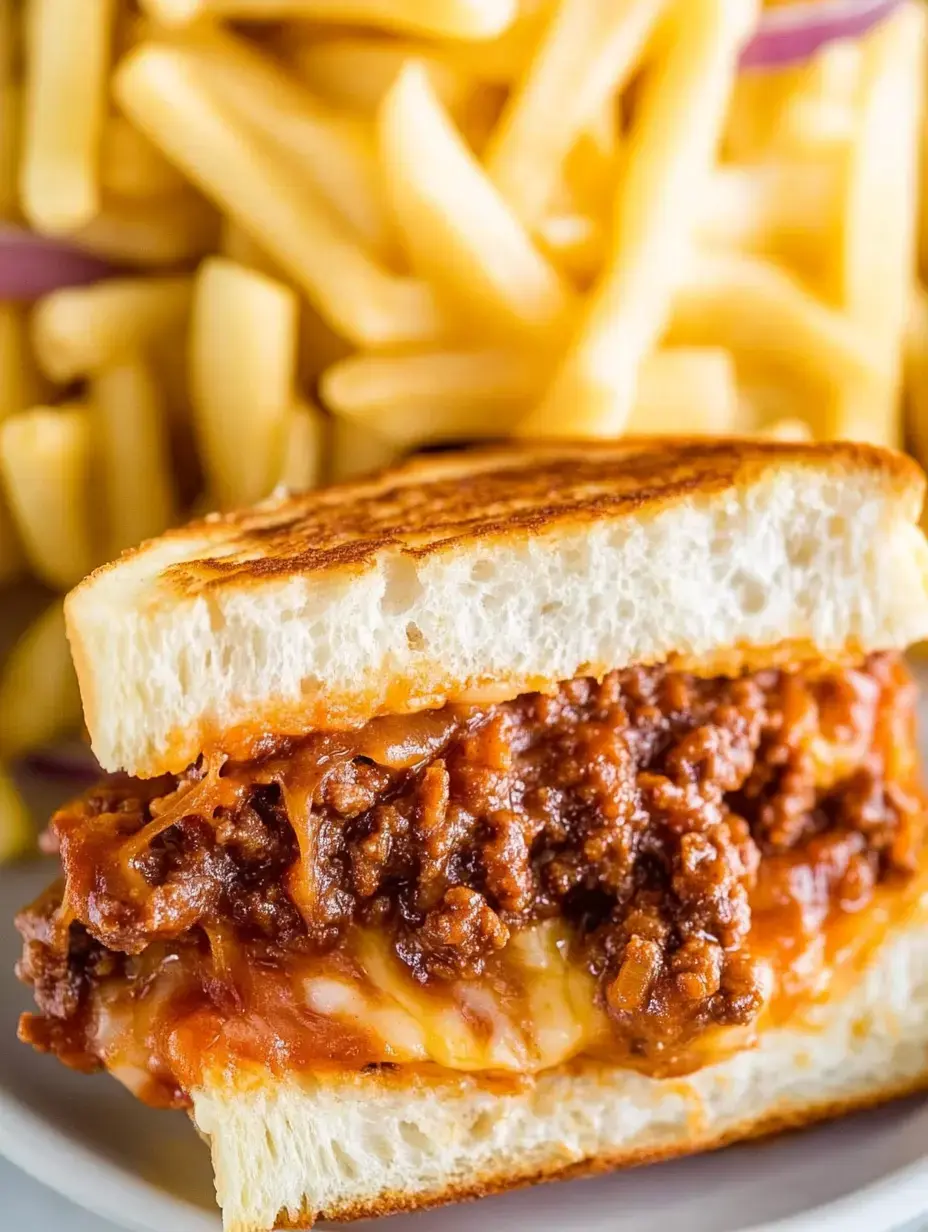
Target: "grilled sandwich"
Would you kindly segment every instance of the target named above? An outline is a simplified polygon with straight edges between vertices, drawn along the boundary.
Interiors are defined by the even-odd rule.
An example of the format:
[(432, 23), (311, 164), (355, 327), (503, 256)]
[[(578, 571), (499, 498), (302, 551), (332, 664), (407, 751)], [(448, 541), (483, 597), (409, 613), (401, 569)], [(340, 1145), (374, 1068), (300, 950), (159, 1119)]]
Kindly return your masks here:
[(26, 943), (20, 970), (39, 1004), (21, 1023), (21, 1037), (78, 1069), (106, 1069), (150, 1104), (185, 1107), (210, 1145), (227, 1229), (245, 1232), (381, 1213), (698, 1150), (874, 1103), (928, 1085), (928, 865), (914, 722), (915, 689), (900, 652), (928, 634), (928, 548), (917, 525), (925, 482), (914, 462), (874, 447), (664, 439), (497, 450), (416, 460), (368, 481), (270, 501), (163, 535), (92, 574), (68, 598), (65, 611), (93, 747), (107, 777), (51, 821), (63, 878), (18, 919)]

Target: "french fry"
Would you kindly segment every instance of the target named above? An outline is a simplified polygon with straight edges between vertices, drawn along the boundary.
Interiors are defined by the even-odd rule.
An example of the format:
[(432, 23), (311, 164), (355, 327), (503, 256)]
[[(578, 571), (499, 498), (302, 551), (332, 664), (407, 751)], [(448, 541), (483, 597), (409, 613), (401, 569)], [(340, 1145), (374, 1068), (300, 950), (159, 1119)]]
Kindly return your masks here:
[(599, 220), (587, 214), (575, 213), (553, 213), (540, 220), (536, 230), (537, 239), (543, 251), (580, 287), (589, 288), (602, 267), (607, 252), (607, 238), (605, 230)]
[(811, 59), (798, 65), (775, 69), (749, 69), (740, 74), (734, 91), (726, 127), (725, 148), (727, 156), (734, 161), (753, 163), (773, 158), (791, 161), (814, 161), (840, 154), (853, 139), (854, 120), (860, 81), (862, 59), (860, 45), (849, 41), (838, 41), (820, 48)]
[(757, 430), (757, 435), (763, 438), (777, 441), (790, 442), (809, 442), (814, 440), (814, 436), (808, 423), (802, 419), (790, 418), (782, 418), (774, 421), (767, 426)]
[(739, 73), (734, 84), (724, 128), (722, 147), (726, 162), (755, 164), (767, 158), (773, 132), (781, 114), (784, 100), (782, 74), (778, 72), (748, 69)]
[(922, 122), (921, 138), (919, 228), (919, 271), (923, 278), (928, 274), (928, 112)]
[(326, 430), (326, 421), (319, 408), (305, 402), (299, 402), (291, 408), (286, 428), (283, 463), (278, 482), (291, 491), (297, 492), (311, 489), (318, 484), (322, 471)]
[(436, 49), (443, 62), (466, 76), (497, 86), (509, 87), (523, 74), (535, 53), (541, 36), (553, 10), (555, 0), (521, 0), (516, 18), (496, 38), (473, 40), (464, 39), (443, 40)]
[(848, 381), (843, 387), (836, 390), (824, 409), (823, 422), (823, 435), (830, 439), (854, 440), (894, 449), (901, 448), (902, 440), (903, 418), (898, 386), (896, 380), (868, 383)]
[(0, 0), (0, 91), (18, 82), (21, 67), (20, 62), (21, 0)]
[(626, 430), (631, 434), (730, 434), (738, 428), (738, 393), (734, 361), (730, 353), (720, 348), (682, 348), (659, 349), (643, 364), (634, 405)]
[(97, 563), (91, 503), (92, 429), (86, 407), (71, 406), (58, 408), (37, 408), (9, 417), (0, 427), (0, 470), (7, 499), (31, 568), (37, 577), (56, 589), (69, 589)]
[(188, 320), (186, 316), (150, 340), (143, 353), (156, 375), (172, 430), (182, 424), (189, 424), (190, 400), (187, 385), (187, 332)]
[(302, 175), (318, 194), (352, 229), (377, 259), (389, 260), (396, 254), (389, 221), (382, 204), (372, 126), (354, 117), (342, 115), (326, 107), (278, 64), (249, 46), (245, 40), (213, 31), (183, 44), (207, 88), (232, 121), (248, 127), (281, 157), (294, 175)]
[(20, 87), (13, 81), (0, 86), (0, 220), (17, 220), (20, 213), (18, 179), (18, 170), (20, 154), (22, 95)]
[(418, 65), (405, 68), (386, 97), (379, 124), (382, 160), (388, 195), (413, 266), (461, 313), (474, 333), (504, 331), (507, 335), (540, 338), (555, 337), (573, 312), (573, 296), (567, 284), (535, 246), (453, 126)]
[[(19, 638), (0, 673), (0, 756), (10, 761), (79, 727), (81, 719), (81, 698), (66, 636), (62, 603), (60, 599), (52, 602)], [(3, 789), (0, 785), (0, 827), (2, 827)]]
[(197, 259), (215, 247), (218, 228), (217, 213), (197, 194), (186, 192), (161, 202), (154, 208), (147, 202), (106, 200), (100, 213), (71, 236), (83, 248), (109, 260), (153, 267), (175, 266)]
[(428, 4), (419, 0), (144, 0), (145, 8), (153, 18), (169, 26), (183, 26), (205, 16), (270, 19), (295, 18), (317, 22), (333, 22), (339, 25), (370, 25), (390, 30), (411, 32), (440, 37), (468, 39), (488, 39), (503, 32), (514, 19), (517, 11), (517, 0), (429, 0)]
[(213, 101), (189, 60), (176, 48), (144, 46), (124, 61), (115, 78), (115, 92), (125, 111), (187, 176), (245, 229), (294, 280), (338, 330), (358, 345), (388, 345), (432, 341), (446, 335), (449, 325), (430, 288), (416, 279), (393, 275), (370, 257), (349, 231), (310, 190), (294, 184), (284, 168), (250, 135), (234, 128)]
[(286, 280), (275, 263), (240, 225), (226, 216), (221, 223), (218, 249), (219, 254), (238, 264), (280, 281)]
[(222, 258), (210, 258), (202, 265), (197, 277), (190, 337), (190, 386), (196, 431), (209, 490), (224, 508), (251, 503), (269, 494), (282, 469), (287, 420), (293, 401), (298, 322), (298, 299), (292, 289)]
[(0, 863), (6, 863), (25, 855), (35, 847), (37, 832), (26, 805), (10, 775), (0, 769)]
[(152, 201), (182, 193), (186, 187), (183, 177), (143, 135), (125, 117), (114, 113), (107, 118), (102, 134), (100, 179), (104, 192), (132, 200)]
[(322, 373), (331, 365), (347, 357), (354, 350), (320, 315), (313, 306), (304, 301), (301, 305), (299, 337), (297, 382), (301, 387), (314, 388)]
[(709, 346), (724, 344), (736, 354), (777, 367), (831, 389), (840, 389), (850, 380), (871, 384), (885, 376), (885, 365), (868, 338), (836, 310), (827, 308), (781, 267), (757, 257), (741, 254), (705, 254), (693, 255), (674, 302), (668, 337), (671, 344)]
[(909, 309), (916, 250), (916, 214), (914, 206), (918, 189), (919, 140), (924, 104), (926, 56), (926, 15), (923, 5), (903, 5), (867, 38), (864, 50), (863, 104), (858, 117), (856, 139), (850, 146), (847, 163), (847, 196), (842, 204), (838, 269), (839, 299), (847, 311), (879, 345), (895, 381), (901, 359), (901, 342)]
[(100, 191), (98, 172), (99, 148), (107, 98), (109, 59), (115, 12), (115, 0), (29, 0), (26, 20), (28, 65), (24, 106), (24, 128), (21, 185), (23, 209), (34, 228), (54, 233), (71, 231), (89, 221), (99, 209)]
[(699, 239), (707, 246), (738, 249), (768, 256), (775, 253), (809, 262), (827, 253), (839, 221), (842, 191), (840, 168), (830, 161), (821, 164), (770, 162), (765, 164), (721, 167), (710, 179), (698, 231)]
[(859, 103), (864, 55), (864, 39), (842, 39), (827, 43), (819, 48), (816, 54), (804, 65), (805, 89), (811, 94), (853, 107)]
[(148, 363), (136, 357), (100, 371), (90, 383), (91, 413), (99, 457), (98, 468), (102, 489), (104, 518), (104, 553), (108, 559), (114, 557), (123, 550), (161, 533), (172, 523), (176, 500), (172, 488), (164, 398)]
[(620, 90), (637, 64), (667, 0), (561, 0), (527, 72), (511, 94), (484, 156), (489, 175), (520, 219), (531, 229), (544, 213), (550, 201), (556, 179), (570, 149), (582, 131), (616, 91)]
[(319, 387), (323, 403), (333, 414), (373, 430), (400, 449), (431, 441), (463, 441), (476, 438), (504, 436), (544, 388), (545, 371), (537, 356), (509, 349), (380, 356), (355, 355), (335, 364), (324, 373)]
[(845, 156), (855, 139), (856, 116), (853, 108), (848, 104), (830, 99), (800, 96), (788, 101), (781, 112), (767, 150), (768, 157), (818, 163)]
[(64, 289), (50, 293), (38, 303), (32, 318), (32, 342), (40, 367), (53, 380), (63, 383), (98, 371), (129, 355), (142, 351), (157, 337), (186, 319), (190, 308), (192, 285), (191, 278), (181, 276), (165, 278), (137, 278), (115, 279), (88, 287)]
[(0, 303), (0, 422), (15, 413), (37, 404), (49, 391), (36, 369), (35, 363), (29, 343), (26, 310), (18, 304)]
[(590, 127), (580, 133), (564, 158), (564, 179), (571, 195), (579, 206), (599, 218), (604, 218), (608, 215), (620, 169), (620, 136), (615, 98), (608, 98), (606, 106), (600, 107)]
[(28, 566), (18, 530), (4, 496), (0, 501), (0, 587), (23, 580), (28, 575)]
[(710, 173), (741, 46), (758, 13), (755, 1), (691, 0), (673, 12), (675, 19), (664, 33), (665, 48), (645, 86), (629, 136), (615, 205), (612, 254), (546, 396), (518, 427), (521, 435), (612, 435), (623, 430), (633, 406), (639, 368), (665, 328)]
[(350, 420), (336, 417), (331, 421), (331, 430), (328, 478), (329, 482), (342, 482), (387, 467), (396, 461), (402, 454), (395, 442), (386, 439), (368, 428)]
[(438, 98), (451, 114), (457, 114), (467, 101), (473, 88), (474, 77), (454, 67), (424, 43), (346, 35), (320, 39), (317, 34), (303, 38), (287, 36), (287, 57), (307, 85), (328, 105), (373, 120), (384, 97), (400, 72), (410, 61), (417, 60), (423, 67)]
[(912, 450), (923, 466), (928, 464), (928, 293), (920, 285), (912, 296), (904, 341), (903, 355), (906, 397), (906, 431)]
[[(772, 163), (718, 168), (708, 184), (697, 228), (698, 239), (709, 248), (738, 250), (768, 256), (780, 254), (806, 268), (822, 264), (838, 224), (843, 180), (835, 164)], [(540, 244), (580, 284), (589, 284), (607, 258), (607, 233), (596, 215), (572, 212), (550, 213), (539, 222), (537, 233)]]

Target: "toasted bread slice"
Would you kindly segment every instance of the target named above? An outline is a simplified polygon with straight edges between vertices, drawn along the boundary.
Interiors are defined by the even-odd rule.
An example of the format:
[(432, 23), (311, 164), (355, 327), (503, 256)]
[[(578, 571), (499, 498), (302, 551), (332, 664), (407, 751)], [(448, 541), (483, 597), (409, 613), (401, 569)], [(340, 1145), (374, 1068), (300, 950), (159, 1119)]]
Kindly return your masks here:
[(274, 1226), (306, 1227), (315, 1216), (343, 1219), (390, 1213), (489, 1193), (537, 1181), (581, 1175), (713, 1148), (733, 1141), (806, 1124), (928, 1086), (928, 930), (923, 919), (899, 929), (874, 956), (859, 982), (841, 1000), (819, 1004), (796, 1024), (763, 1032), (758, 1045), (685, 1078), (657, 1080), (603, 1064), (548, 1071), (509, 1090), (460, 1074), (438, 1079), (374, 1073), (281, 1080), (262, 1072), (231, 1087), (228, 1075), (216, 1077), (193, 1094), (196, 1126), (210, 1140), (220, 1202), (228, 1232), (261, 1232)]
[(419, 460), (360, 483), (269, 501), (252, 510), (204, 520), (150, 542), (90, 575), (66, 600), (67, 621), (94, 750), (103, 766), (145, 776), (182, 769), (210, 747), (247, 757), (266, 737), (361, 724), (377, 714), (409, 712), (457, 700), (501, 698), (633, 664), (668, 661), (703, 671), (736, 671), (740, 666), (899, 647), (928, 634), (928, 549), (917, 525), (925, 479), (915, 464), (900, 455), (859, 444), (800, 445), (742, 440), (695, 440), (664, 438), (504, 449)]

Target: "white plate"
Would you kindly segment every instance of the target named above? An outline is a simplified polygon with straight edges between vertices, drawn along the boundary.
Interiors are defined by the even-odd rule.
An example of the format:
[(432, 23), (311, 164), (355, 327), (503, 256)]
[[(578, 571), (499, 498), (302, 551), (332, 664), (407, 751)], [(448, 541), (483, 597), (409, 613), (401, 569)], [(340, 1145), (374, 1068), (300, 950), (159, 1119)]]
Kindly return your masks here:
[[(465, 1232), (479, 1222), (511, 1232), (559, 1232), (576, 1227), (588, 1232), (665, 1232), (670, 1227), (699, 1232), (887, 1232), (928, 1211), (928, 1100), (908, 1100), (878, 1111), (851, 1117), (835, 1124), (713, 1154), (593, 1180), (554, 1185), (440, 1211), (391, 1219), (383, 1232)], [(16, 1041), (14, 1023), (31, 998), (11, 974), (20, 944), (10, 922), (14, 913), (55, 876), (54, 861), (39, 861), (30, 867), (0, 870), (0, 1152), (29, 1173), (95, 1213), (136, 1232), (218, 1232), (220, 1225), (214, 1204), (208, 1154), (183, 1114), (154, 1111), (141, 1106), (113, 1080), (69, 1073), (54, 1059), (37, 1055)], [(47, 798), (34, 803), (47, 812), (55, 800)]]

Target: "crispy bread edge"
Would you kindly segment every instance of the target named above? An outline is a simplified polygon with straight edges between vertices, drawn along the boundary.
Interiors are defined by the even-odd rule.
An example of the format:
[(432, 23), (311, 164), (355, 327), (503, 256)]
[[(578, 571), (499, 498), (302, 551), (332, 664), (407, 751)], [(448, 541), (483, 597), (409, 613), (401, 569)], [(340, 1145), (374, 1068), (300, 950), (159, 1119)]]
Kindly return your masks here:
[(925, 1070), (916, 1078), (842, 1100), (813, 1101), (799, 1108), (793, 1106), (769, 1110), (756, 1120), (749, 1119), (719, 1134), (695, 1135), (658, 1149), (646, 1148), (629, 1151), (604, 1153), (582, 1161), (565, 1164), (553, 1157), (549, 1165), (523, 1173), (511, 1170), (486, 1171), (464, 1184), (451, 1184), (437, 1190), (417, 1193), (391, 1192), (371, 1202), (341, 1204), (325, 1211), (313, 1214), (305, 1210), (293, 1220), (284, 1210), (279, 1214), (277, 1224), (282, 1229), (298, 1230), (311, 1228), (317, 1219), (345, 1222), (424, 1210), (459, 1202), (472, 1201), (544, 1183), (590, 1178), (607, 1173), (671, 1160), (789, 1132), (796, 1132), (822, 1122), (928, 1091), (928, 1047), (926, 1043)]

